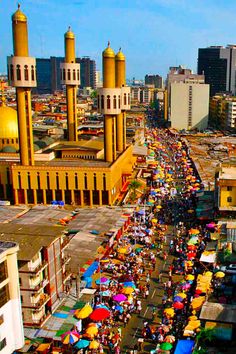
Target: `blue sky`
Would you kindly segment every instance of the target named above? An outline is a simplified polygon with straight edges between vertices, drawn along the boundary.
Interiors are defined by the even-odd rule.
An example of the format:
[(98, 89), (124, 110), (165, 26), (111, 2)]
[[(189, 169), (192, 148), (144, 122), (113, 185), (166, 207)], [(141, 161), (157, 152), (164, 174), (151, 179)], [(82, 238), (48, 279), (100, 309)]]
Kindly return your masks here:
[[(213, 45), (224, 45), (236, 43), (236, 23), (235, 19), (236, 7), (236, 0), (85, 0), (20, 0), (22, 11), (28, 16), (29, 41), (30, 55), (37, 57), (64, 56), (64, 44), (63, 35), (70, 25), (76, 36), (76, 56), (89, 56), (96, 60), (98, 69), (101, 69), (101, 54), (109, 39), (112, 47), (117, 52), (120, 46), (127, 59), (127, 78), (143, 79), (145, 74), (162, 74), (165, 78), (169, 66), (181, 64), (196, 70), (198, 48)], [(6, 56), (12, 54), (11, 14), (17, 9), (17, 0), (0, 0), (0, 31), (1, 35), (0, 48), (0, 73), (6, 72)]]

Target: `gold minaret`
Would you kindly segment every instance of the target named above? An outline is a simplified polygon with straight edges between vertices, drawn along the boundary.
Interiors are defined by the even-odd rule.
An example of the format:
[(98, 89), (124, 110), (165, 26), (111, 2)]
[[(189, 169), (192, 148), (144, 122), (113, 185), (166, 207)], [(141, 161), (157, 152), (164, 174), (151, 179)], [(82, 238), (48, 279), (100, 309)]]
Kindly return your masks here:
[[(101, 97), (101, 109), (104, 110), (104, 140), (105, 160), (108, 162), (113, 162), (116, 158), (116, 125), (115, 114), (117, 114), (116, 110), (118, 107), (118, 95), (115, 95), (115, 89), (116, 85), (115, 80), (115, 54), (111, 47), (108, 41), (108, 46), (103, 52), (103, 91)], [(114, 106), (114, 99), (117, 101), (115, 108)]]
[(75, 36), (69, 27), (68, 31), (66, 32), (64, 37), (65, 39), (65, 62), (61, 64), (61, 82), (66, 85), (67, 109), (67, 123), (68, 141), (77, 141), (77, 87), (80, 82), (80, 64), (76, 64), (75, 51)]
[[(116, 125), (117, 131), (117, 149), (120, 153), (121, 152), (126, 149), (126, 114), (124, 110), (122, 110), (120, 114), (117, 115)], [(117, 88), (121, 88), (125, 86), (126, 82), (126, 70), (125, 55), (121, 52), (121, 48), (115, 57), (115, 64), (116, 82), (116, 86)]]
[(8, 73), (10, 85), (16, 87), (17, 108), (19, 137), (20, 157), (21, 163), (23, 166), (34, 165), (34, 150), (33, 145), (32, 122), (31, 99), (31, 88), (36, 86), (36, 67), (35, 58), (29, 57), (28, 46), (27, 17), (20, 11), (20, 5), (18, 5), (18, 9), (12, 16), (13, 40), (13, 44), (14, 56), (8, 57)]

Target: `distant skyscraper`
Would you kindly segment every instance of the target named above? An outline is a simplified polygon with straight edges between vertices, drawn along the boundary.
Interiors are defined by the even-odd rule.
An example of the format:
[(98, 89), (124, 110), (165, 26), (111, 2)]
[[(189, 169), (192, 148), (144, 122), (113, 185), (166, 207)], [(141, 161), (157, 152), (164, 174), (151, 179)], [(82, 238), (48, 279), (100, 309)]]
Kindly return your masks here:
[(154, 85), (155, 88), (162, 88), (163, 86), (163, 80), (161, 76), (157, 75), (148, 75), (148, 73), (145, 77), (145, 85)]
[(85, 57), (81, 58), (76, 58), (76, 62), (79, 63), (80, 63), (81, 77), (81, 82), (80, 86), (81, 88), (85, 87), (89, 87), (96, 88), (96, 65), (95, 60), (93, 60), (88, 57)]
[(206, 83), (210, 84), (210, 95), (212, 96), (220, 92), (231, 92), (234, 96), (236, 93), (236, 45), (229, 45), (225, 48), (222, 46), (213, 46), (206, 48), (200, 48), (198, 52), (198, 73), (200, 74), (204, 72), (205, 78)]

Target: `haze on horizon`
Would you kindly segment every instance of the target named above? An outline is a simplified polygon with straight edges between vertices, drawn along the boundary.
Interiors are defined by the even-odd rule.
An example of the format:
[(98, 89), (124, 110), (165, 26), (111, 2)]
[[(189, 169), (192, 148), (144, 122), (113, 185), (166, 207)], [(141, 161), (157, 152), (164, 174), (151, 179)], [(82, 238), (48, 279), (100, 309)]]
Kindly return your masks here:
[[(146, 74), (160, 74), (165, 78), (169, 67), (181, 64), (196, 71), (197, 63), (198, 48), (213, 45), (224, 45), (236, 43), (236, 24), (235, 20), (236, 6), (235, 0), (177, 0), (70, 0), (21, 0), (21, 9), (26, 15), (28, 19), (29, 41), (29, 51), (31, 56), (37, 57), (64, 56), (64, 34), (70, 25), (76, 36), (76, 56), (88, 56), (96, 60), (97, 68), (101, 71), (101, 55), (109, 40), (116, 53), (120, 46), (127, 59), (127, 78), (143, 79)], [(13, 54), (12, 41), (11, 16), (17, 9), (17, 1), (1, 0), (0, 5), (0, 29), (1, 33), (0, 62), (0, 73), (6, 73), (6, 56)]]

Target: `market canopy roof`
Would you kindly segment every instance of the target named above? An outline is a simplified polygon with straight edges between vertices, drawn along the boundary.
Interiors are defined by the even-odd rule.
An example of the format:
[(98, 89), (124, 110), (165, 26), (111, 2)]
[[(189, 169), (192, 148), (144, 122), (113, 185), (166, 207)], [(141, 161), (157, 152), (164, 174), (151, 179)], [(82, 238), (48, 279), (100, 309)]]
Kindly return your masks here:
[(216, 252), (214, 251), (204, 251), (201, 256), (200, 258), (200, 262), (213, 263), (215, 263), (216, 257)]
[(205, 302), (205, 303), (202, 307), (199, 319), (204, 320), (208, 320), (217, 322), (228, 323), (236, 324), (236, 305), (224, 304), (215, 303), (209, 302)]
[(176, 348), (174, 354), (191, 354), (194, 346), (194, 341), (192, 340), (178, 340)]

